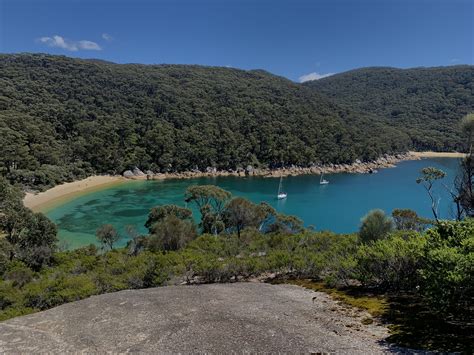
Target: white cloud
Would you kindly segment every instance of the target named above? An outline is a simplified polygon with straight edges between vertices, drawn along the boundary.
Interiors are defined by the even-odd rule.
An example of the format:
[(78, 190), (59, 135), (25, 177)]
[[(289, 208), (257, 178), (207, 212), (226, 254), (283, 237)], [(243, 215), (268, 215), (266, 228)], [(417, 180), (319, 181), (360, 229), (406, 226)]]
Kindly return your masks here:
[(106, 33), (104, 33), (101, 35), (102, 39), (103, 39), (107, 41), (112, 41), (113, 39), (113, 38), (110, 34)]
[(100, 50), (102, 49), (97, 43), (90, 41), (86, 40), (82, 40), (78, 42), (78, 48), (86, 50)]
[(313, 72), (299, 77), (299, 81), (302, 83), (303, 82), (315, 80), (317, 80), (336, 74), (334, 73), (328, 73), (322, 74), (315, 72)]
[(103, 50), (97, 43), (90, 41), (86, 40), (74, 41), (66, 39), (59, 35), (55, 35), (52, 37), (42, 37), (38, 39), (39, 42), (47, 45), (50, 47), (54, 47), (64, 49), (69, 51), (88, 50)]

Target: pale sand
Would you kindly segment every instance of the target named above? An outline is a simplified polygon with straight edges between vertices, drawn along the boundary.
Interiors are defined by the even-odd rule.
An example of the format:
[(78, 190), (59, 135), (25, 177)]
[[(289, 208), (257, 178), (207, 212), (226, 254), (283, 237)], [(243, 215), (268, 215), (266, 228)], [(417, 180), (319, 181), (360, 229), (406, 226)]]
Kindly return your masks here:
[(128, 180), (120, 176), (92, 176), (85, 179), (64, 184), (58, 185), (46, 191), (34, 194), (28, 192), (23, 200), (25, 206), (36, 212), (37, 211), (45, 211), (52, 208), (57, 205), (86, 193), (92, 192), (113, 186), (124, 182)]
[(431, 151), (419, 152), (415, 152), (411, 151), (409, 153), (416, 157), (421, 158), (438, 158), (436, 157), (443, 158), (462, 158), (466, 157), (466, 153), (454, 152), (435, 152)]

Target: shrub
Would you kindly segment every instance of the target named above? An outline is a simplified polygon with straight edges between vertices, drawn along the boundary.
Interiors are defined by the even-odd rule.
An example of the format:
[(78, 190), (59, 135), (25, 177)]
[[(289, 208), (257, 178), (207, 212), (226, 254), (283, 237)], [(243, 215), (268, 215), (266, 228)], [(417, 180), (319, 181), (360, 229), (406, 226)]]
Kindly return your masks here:
[(420, 272), (424, 282), (421, 290), (428, 304), (440, 314), (472, 319), (473, 315), (474, 283), (474, 219), (468, 219), (461, 222), (454, 222), (442, 221), (434, 228), (427, 231), (427, 244), (424, 257), (424, 262)]
[(7, 268), (10, 263), (10, 257), (12, 256), (13, 252), (13, 247), (4, 237), (3, 239), (0, 235), (0, 277), (1, 277)]
[(12, 286), (20, 288), (31, 281), (34, 275), (33, 271), (24, 264), (20, 262), (14, 262), (9, 265), (8, 271), (6, 271), (4, 275), (4, 279), (12, 282)]
[[(9, 307), (16, 304), (21, 304), (22, 300), (21, 291), (17, 288), (13, 286), (11, 282), (7, 282), (0, 280), (0, 310), (5, 310)], [(2, 319), (2, 315), (0, 313), (0, 320)]]
[(43, 310), (68, 302), (76, 301), (98, 293), (93, 281), (87, 275), (78, 275), (74, 276), (61, 274), (50, 278), (44, 278), (39, 281), (28, 284), (25, 291), (25, 301), (24, 305), (27, 307), (35, 308)]
[(426, 239), (416, 232), (404, 232), (392, 235), (382, 240), (377, 240), (369, 244), (364, 244), (359, 247), (356, 256), (357, 265), (354, 271), (354, 276), (365, 286), (374, 287), (386, 290), (413, 290), (418, 284), (417, 271), (421, 263)]
[(155, 223), (152, 228), (153, 233), (150, 237), (148, 245), (149, 249), (153, 251), (163, 250), (165, 251), (178, 250), (185, 246), (190, 241), (196, 238), (197, 234), (195, 226), (193, 222), (189, 220), (183, 220), (173, 215), (168, 215), (159, 222)]
[(370, 242), (386, 237), (394, 228), (393, 220), (389, 217), (385, 215), (384, 211), (377, 209), (371, 211), (365, 216), (361, 219), (361, 226), (359, 231), (359, 235), (362, 242), (366, 243)]

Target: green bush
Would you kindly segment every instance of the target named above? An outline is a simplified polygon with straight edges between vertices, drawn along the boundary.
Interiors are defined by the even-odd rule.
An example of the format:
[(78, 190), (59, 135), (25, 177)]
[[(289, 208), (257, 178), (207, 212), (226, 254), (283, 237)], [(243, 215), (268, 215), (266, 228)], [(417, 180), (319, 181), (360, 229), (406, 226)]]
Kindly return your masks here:
[(10, 263), (10, 258), (13, 253), (13, 247), (4, 237), (3, 239), (0, 235), (0, 278), (6, 270), (8, 266)]
[(76, 301), (87, 297), (97, 293), (97, 287), (88, 275), (69, 275), (61, 274), (59, 275), (51, 276), (31, 283), (25, 286), (25, 298), (24, 305), (27, 307), (43, 310), (68, 302)]
[(0, 310), (3, 312), (0, 312), (0, 320), (2, 317), (2, 313), (6, 310), (11, 306), (21, 305), (23, 300), (22, 293), (19, 288), (14, 286), (12, 282), (0, 280)]
[(388, 216), (386, 216), (384, 211), (379, 209), (370, 211), (366, 216), (362, 217), (359, 233), (360, 238), (362, 242), (366, 243), (370, 242), (386, 237), (394, 228), (394, 223), (392, 219)]
[(420, 273), (424, 282), (421, 290), (427, 303), (435, 310), (441, 314), (458, 317), (472, 319), (474, 311), (472, 301), (474, 297), (474, 219), (471, 218), (461, 222), (454, 222), (442, 221), (434, 228), (427, 231), (427, 245), (423, 257), (424, 261)]
[(20, 288), (32, 281), (34, 276), (34, 272), (28, 267), (23, 263), (16, 261), (11, 263), (10, 263), (7, 270), (4, 274), (4, 280), (12, 282), (12, 286)]
[(184, 247), (189, 242), (197, 237), (197, 232), (193, 221), (180, 219), (174, 215), (168, 215), (161, 220), (155, 223), (150, 228), (152, 232), (148, 242), (148, 248), (153, 251), (158, 251), (162, 250), (165, 251), (178, 250)]
[(426, 239), (418, 233), (414, 232), (402, 232), (391, 235), (385, 239), (375, 241), (370, 244), (360, 246), (355, 257), (357, 264), (354, 270), (354, 277), (360, 281), (364, 286), (372, 287), (376, 287), (380, 289), (396, 291), (401, 290), (413, 290), (420, 283), (417, 274), (423, 255), (426, 242)]

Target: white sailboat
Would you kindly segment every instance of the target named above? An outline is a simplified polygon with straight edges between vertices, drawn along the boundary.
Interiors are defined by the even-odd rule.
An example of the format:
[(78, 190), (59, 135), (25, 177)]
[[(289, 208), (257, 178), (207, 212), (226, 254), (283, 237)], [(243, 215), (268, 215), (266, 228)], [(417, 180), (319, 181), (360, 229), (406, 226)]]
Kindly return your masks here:
[(320, 181), (320, 185), (325, 185), (329, 184), (329, 181), (324, 179), (323, 177), (324, 173), (321, 173)]
[(280, 177), (279, 189), (278, 190), (277, 199), (285, 199), (287, 197), (287, 193), (283, 192), (282, 187), (282, 177)]

